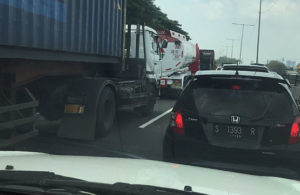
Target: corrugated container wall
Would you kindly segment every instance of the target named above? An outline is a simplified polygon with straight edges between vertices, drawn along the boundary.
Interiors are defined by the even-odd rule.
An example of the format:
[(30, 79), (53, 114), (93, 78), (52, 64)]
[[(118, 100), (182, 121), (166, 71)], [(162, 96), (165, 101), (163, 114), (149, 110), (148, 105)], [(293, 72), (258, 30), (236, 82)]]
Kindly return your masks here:
[(80, 53), (104, 56), (121, 57), (122, 53), (122, 43), (124, 19), (123, 14), (125, 6), (125, 0), (0, 0), (0, 45), (16, 46), (50, 50)]

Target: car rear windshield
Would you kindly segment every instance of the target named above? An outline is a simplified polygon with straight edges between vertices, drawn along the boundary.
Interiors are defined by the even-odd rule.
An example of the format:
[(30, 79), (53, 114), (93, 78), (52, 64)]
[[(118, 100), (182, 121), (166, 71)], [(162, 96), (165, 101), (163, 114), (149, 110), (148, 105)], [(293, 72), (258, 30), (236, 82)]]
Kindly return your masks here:
[(239, 79), (235, 78), (220, 78), (203, 79), (199, 79), (192, 83), (192, 91), (197, 109), (200, 114), (205, 114), (225, 116), (230, 115), (237, 115), (253, 119), (260, 117), (263, 119), (280, 119), (284, 121), (289, 121), (293, 118), (297, 111), (296, 105), (287, 90), (282, 84), (275, 80), (269, 79), (251, 79), (243, 78)]

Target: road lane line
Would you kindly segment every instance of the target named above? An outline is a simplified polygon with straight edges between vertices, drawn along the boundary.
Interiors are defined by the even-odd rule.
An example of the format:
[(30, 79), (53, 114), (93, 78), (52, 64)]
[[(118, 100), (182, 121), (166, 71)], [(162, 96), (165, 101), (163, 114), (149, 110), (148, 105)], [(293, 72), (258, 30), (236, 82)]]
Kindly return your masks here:
[(139, 128), (144, 128), (148, 126), (164, 116), (172, 111), (173, 108), (172, 108), (168, 110), (156, 117), (147, 122), (142, 125), (139, 126)]

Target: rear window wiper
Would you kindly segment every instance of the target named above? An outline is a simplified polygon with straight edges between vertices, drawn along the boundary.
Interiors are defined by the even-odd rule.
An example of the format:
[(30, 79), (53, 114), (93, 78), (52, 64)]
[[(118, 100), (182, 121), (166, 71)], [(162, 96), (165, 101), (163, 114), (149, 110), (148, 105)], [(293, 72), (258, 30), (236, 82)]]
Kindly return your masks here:
[(271, 101), (269, 101), (267, 106), (266, 107), (263, 111), (262, 114), (257, 117), (256, 117), (252, 119), (251, 118), (251, 122), (259, 121), (260, 120), (265, 118), (265, 116), (269, 109), (273, 100), (272, 98)]

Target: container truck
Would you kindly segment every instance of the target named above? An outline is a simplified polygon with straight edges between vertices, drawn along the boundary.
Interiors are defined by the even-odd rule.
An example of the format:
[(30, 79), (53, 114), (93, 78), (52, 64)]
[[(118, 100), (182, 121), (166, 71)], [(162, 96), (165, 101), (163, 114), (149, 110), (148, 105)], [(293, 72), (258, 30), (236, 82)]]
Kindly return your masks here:
[(200, 70), (215, 70), (217, 68), (215, 62), (215, 55), (214, 50), (200, 49)]
[(161, 75), (159, 89), (160, 95), (177, 96), (179, 95), (185, 86), (188, 78), (199, 70), (199, 50), (198, 45), (187, 41), (186, 37), (179, 33), (169, 30), (160, 30), (158, 31), (161, 48), (161, 60), (156, 73), (157, 75)]
[(143, 115), (151, 114), (156, 100), (157, 88), (157, 82), (154, 73), (155, 61), (159, 58), (156, 30), (140, 25), (126, 25), (126, 0), (120, 0), (78, 1), (74, 0), (0, 0), (0, 147), (5, 147), (38, 134), (35, 124), (37, 120), (37, 112), (48, 120), (61, 120), (58, 132), (58, 137), (86, 140), (92, 140), (99, 136), (104, 136), (110, 132), (116, 118), (118, 109), (133, 109)]

